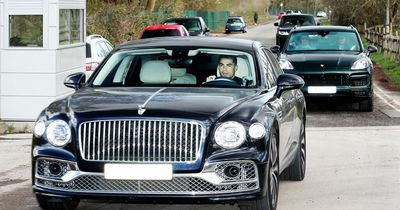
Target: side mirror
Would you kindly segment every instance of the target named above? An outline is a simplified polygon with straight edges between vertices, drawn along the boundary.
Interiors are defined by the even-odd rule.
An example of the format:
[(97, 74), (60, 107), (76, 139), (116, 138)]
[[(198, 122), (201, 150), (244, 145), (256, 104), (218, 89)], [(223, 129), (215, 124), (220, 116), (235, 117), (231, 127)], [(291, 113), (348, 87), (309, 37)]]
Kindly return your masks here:
[(279, 26), (279, 24), (280, 23), (276, 22), (275, 21), (274, 26)]
[(67, 87), (72, 88), (76, 90), (80, 89), (85, 83), (86, 77), (85, 73), (81, 72), (79, 72), (70, 75), (66, 77), (64, 81), (64, 85)]
[(210, 32), (210, 29), (208, 28), (205, 29), (206, 32)]
[(283, 92), (288, 90), (299, 89), (304, 86), (305, 83), (303, 79), (299, 76), (292, 74), (285, 73), (285, 74), (280, 75), (277, 80), (277, 88), (275, 93), (275, 97), (280, 98)]
[(319, 22), (317, 22), (317, 26), (320, 26), (322, 24)]
[(368, 57), (371, 53), (373, 53), (377, 52), (378, 49), (376, 49), (378, 48), (372, 45), (369, 45), (367, 49), (367, 53)]
[(279, 54), (280, 52), (280, 47), (281, 46), (278, 45), (274, 46), (270, 48), (271, 52), (276, 53), (274, 54)]

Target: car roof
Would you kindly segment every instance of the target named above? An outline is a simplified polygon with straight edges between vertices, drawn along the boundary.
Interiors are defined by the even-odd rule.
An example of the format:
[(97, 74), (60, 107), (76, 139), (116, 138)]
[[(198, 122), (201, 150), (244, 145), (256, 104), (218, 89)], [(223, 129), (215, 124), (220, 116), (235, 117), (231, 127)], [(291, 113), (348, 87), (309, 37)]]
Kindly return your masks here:
[(210, 37), (157, 37), (159, 38), (154, 38), (135, 40), (124, 43), (115, 48), (118, 50), (121, 49), (153, 48), (168, 47), (183, 47), (206, 48), (217, 48), (234, 50), (245, 51), (253, 51), (254, 44), (261, 45), (259, 42), (255, 41), (236, 38)]
[(352, 31), (350, 32), (358, 31), (352, 26), (305, 26), (301, 27), (297, 27), (292, 29), (292, 31), (297, 31), (295, 32), (302, 31), (327, 31), (325, 30), (332, 31)]
[(169, 18), (164, 21), (165, 23), (165, 21), (176, 20), (180, 20), (195, 19), (200, 19), (203, 17), (179, 17), (175, 18)]
[(315, 17), (313, 15), (309, 14), (288, 14), (283, 17)]
[(183, 25), (173, 24), (159, 24), (157, 25), (152, 25), (145, 28), (144, 30), (158, 30), (162, 29), (167, 30), (172, 30), (174, 29), (179, 30), (182, 26)]

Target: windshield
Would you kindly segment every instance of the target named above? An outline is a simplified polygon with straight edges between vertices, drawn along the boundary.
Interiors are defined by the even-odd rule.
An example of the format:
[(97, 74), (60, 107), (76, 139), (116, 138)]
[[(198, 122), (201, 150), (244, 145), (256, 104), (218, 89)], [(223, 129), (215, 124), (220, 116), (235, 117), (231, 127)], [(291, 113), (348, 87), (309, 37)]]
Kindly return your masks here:
[(314, 18), (311, 16), (283, 16), (282, 20), (281, 21), (281, 26), (284, 27), (305, 26), (309, 26), (316, 25), (315, 22)]
[(92, 85), (97, 87), (148, 86), (154, 86), (171, 87), (178, 86), (211, 87), (230, 87), (243, 88), (254, 87), (257, 85), (256, 78), (256, 73), (253, 60), (253, 56), (246, 52), (216, 49), (187, 49), (182, 47), (172, 50), (163, 48), (122, 51), (114, 53), (97, 73), (92, 81)]
[(352, 32), (340, 31), (307, 31), (303, 32), (298, 32), (292, 33), (289, 39), (287, 49), (286, 51), (290, 52), (295, 51), (355, 51), (359, 52), (362, 48), (356, 33)]
[(160, 30), (147, 30), (143, 32), (142, 38), (160, 37), (169, 36), (180, 36), (180, 34), (178, 30), (174, 29), (164, 29)]
[(175, 19), (171, 20), (168, 20), (164, 23), (167, 24), (174, 24), (183, 25), (188, 31), (189, 32), (201, 32), (201, 25), (199, 20), (197, 19)]
[(232, 19), (228, 19), (227, 22), (228, 23), (242, 23), (242, 21), (238, 18), (235, 19), (231, 18)]

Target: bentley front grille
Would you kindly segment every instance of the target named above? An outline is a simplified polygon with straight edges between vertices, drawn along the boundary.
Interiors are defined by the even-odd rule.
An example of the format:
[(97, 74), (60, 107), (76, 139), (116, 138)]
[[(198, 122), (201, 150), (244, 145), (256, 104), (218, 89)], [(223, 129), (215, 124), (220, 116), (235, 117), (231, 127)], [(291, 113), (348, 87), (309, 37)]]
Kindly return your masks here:
[(94, 161), (121, 162), (157, 162), (170, 163), (195, 162), (198, 158), (200, 154), (201, 142), (204, 137), (202, 125), (197, 122), (191, 121), (146, 120), (142, 119), (135, 119), (131, 120), (106, 120), (86, 122), (79, 125), (79, 144), (83, 160)]

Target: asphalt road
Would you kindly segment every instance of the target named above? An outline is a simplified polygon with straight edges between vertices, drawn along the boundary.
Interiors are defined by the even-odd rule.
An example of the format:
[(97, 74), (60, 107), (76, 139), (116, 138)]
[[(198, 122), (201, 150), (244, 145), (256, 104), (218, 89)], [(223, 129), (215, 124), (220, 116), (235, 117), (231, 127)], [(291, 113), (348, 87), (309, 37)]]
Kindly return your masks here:
[[(309, 209), (322, 209), (326, 210), (347, 209), (386, 209), (400, 209), (400, 166), (400, 117), (391, 117), (387, 114), (400, 112), (400, 92), (391, 92), (375, 87), (375, 107), (373, 112), (369, 113), (358, 112), (355, 104), (336, 104), (328, 103), (308, 104), (307, 133), (307, 169), (305, 181), (299, 182), (281, 181), (278, 210), (294, 209), (298, 210)], [(28, 136), (20, 139), (0, 140), (0, 153), (1, 157), (0, 166), (0, 210), (35, 210), (39, 209), (32, 194), (30, 176), (30, 141)], [(238, 206), (220, 205), (165, 205), (98, 202), (83, 200), (79, 206), (78, 210), (105, 210), (111, 209), (126, 210), (130, 209), (145, 210), (171, 209), (178, 210), (184, 210), (206, 209), (211, 210), (238, 209)], [(247, 38), (258, 40), (269, 46), (274, 45), (275, 27), (271, 24), (254, 27), (245, 34), (233, 34), (232, 37)]]

